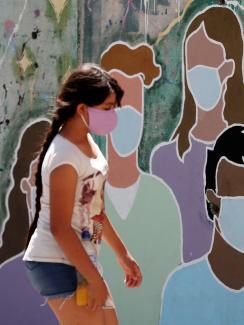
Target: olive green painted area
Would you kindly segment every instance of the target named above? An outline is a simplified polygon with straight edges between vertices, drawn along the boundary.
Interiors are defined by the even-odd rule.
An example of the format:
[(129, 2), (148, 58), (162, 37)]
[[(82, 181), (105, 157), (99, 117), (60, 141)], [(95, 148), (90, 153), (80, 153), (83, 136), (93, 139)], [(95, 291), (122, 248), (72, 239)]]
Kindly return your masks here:
[[(20, 81), (24, 79), (28, 79), (35, 74), (35, 72), (38, 67), (37, 61), (35, 56), (31, 49), (27, 46), (25, 46), (25, 44), (16, 50), (16, 55), (17, 56), (13, 57), (12, 67), (13, 65), (13, 71), (15, 75), (17, 80)], [(31, 63), (24, 72), (23, 70), (22, 72), (19, 62), (21, 59), (24, 54), (26, 57)]]
[(49, 0), (46, 0), (46, 10), (45, 14), (48, 19), (53, 23), (54, 29), (54, 33), (56, 34), (60, 37), (62, 37), (62, 33), (63, 31), (67, 26), (68, 21), (72, 12), (76, 7), (77, 6), (75, 6), (72, 11), (72, 2), (71, 0), (67, 0), (63, 10), (60, 16), (60, 20), (57, 19), (57, 16), (52, 5), (51, 5)]
[(68, 54), (64, 54), (57, 59), (57, 64), (56, 68), (58, 81), (59, 83), (62, 82), (63, 79), (65, 75), (68, 71), (72, 69), (73, 65), (72, 61), (72, 57)]

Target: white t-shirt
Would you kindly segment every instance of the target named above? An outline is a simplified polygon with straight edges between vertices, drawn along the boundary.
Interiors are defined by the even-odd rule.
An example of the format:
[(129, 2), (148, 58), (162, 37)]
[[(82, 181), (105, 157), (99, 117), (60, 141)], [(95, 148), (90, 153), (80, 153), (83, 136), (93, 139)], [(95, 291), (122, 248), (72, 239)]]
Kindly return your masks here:
[(41, 207), (37, 227), (31, 238), (23, 259), (27, 260), (51, 262), (58, 262), (71, 264), (56, 241), (50, 230), (50, 204), (49, 195), (50, 187), (49, 185), (51, 172), (59, 166), (66, 164), (71, 165), (76, 171), (78, 175), (78, 180), (76, 190), (75, 199), (71, 223), (72, 227), (76, 232), (89, 256), (98, 254), (102, 236), (104, 205), (104, 186), (108, 170), (108, 166), (107, 162), (99, 148), (95, 143), (89, 134), (89, 141), (93, 143), (97, 152), (97, 158), (90, 158), (84, 154), (77, 146), (59, 134), (58, 133), (53, 140), (45, 156), (42, 166), (42, 175), (43, 193), (41, 199)]

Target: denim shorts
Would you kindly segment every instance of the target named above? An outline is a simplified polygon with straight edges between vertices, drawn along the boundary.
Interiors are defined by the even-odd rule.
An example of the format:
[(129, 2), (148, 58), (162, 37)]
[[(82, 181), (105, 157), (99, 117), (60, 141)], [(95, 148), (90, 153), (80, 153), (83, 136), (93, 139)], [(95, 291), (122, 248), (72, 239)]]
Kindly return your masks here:
[(27, 275), (32, 285), (37, 292), (41, 295), (49, 299), (52, 298), (64, 298), (70, 296), (75, 293), (77, 286), (78, 282), (86, 281), (81, 275), (77, 273), (75, 267), (62, 263), (45, 262), (29, 261), (25, 261), (25, 264)]

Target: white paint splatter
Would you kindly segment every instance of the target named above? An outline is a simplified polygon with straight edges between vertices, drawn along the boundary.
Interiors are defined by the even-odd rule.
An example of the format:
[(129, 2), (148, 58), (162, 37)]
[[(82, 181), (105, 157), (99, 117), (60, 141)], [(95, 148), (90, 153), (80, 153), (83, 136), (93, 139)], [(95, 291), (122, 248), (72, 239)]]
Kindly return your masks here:
[[(145, 41), (147, 38), (149, 23), (149, 14), (152, 2), (153, 2), (154, 12), (156, 12), (156, 0), (143, 0), (144, 4), (144, 8), (145, 22), (144, 20), (145, 28)], [(142, 0), (141, 1), (141, 9), (142, 7)]]
[(0, 69), (1, 69), (7, 55), (8, 50), (10, 46), (14, 36), (16, 36), (17, 33), (20, 27), (20, 25), (21, 23), (29, 0), (25, 0), (23, 8), (19, 16), (18, 21), (14, 28), (12, 33), (8, 41), (8, 43), (5, 51), (1, 59), (0, 60)]
[(235, 8), (238, 7), (242, 10), (244, 10), (244, 6), (239, 3), (238, 1), (234, 0), (235, 1), (231, 0), (226, 0), (226, 4), (229, 5), (233, 5)]
[(90, 12), (92, 12), (91, 4), (91, 0), (87, 0), (87, 7)]
[(124, 31), (126, 20), (130, 10), (133, 9), (135, 9), (135, 7), (133, 3), (134, 0), (128, 0), (127, 5), (127, 7), (124, 15), (122, 19), (122, 28)]
[(181, 0), (176, 0), (176, 8), (178, 16), (179, 18), (180, 14)]

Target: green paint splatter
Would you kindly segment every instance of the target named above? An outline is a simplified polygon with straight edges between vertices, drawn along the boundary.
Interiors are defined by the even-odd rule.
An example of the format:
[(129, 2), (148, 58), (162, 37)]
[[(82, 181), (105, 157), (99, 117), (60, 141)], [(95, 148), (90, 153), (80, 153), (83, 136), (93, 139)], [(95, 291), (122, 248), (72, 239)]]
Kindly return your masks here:
[(61, 82), (63, 79), (65, 75), (68, 71), (68, 70), (72, 68), (73, 64), (72, 57), (71, 58), (70, 54), (63, 54), (57, 59), (57, 63), (56, 67), (57, 75), (58, 82)]
[(62, 32), (66, 27), (72, 11), (72, 1), (68, 0), (61, 14), (60, 19), (58, 22), (57, 16), (52, 5), (51, 5), (49, 0), (46, 0), (47, 2), (46, 10), (45, 15), (53, 24), (54, 26), (54, 34), (58, 36), (58, 37), (62, 37)]
[[(38, 64), (36, 58), (34, 54), (29, 47), (25, 46), (26, 45), (22, 45), (18, 47), (16, 51), (16, 55), (13, 57), (12, 64), (13, 71), (18, 81), (26, 79), (28, 79), (34, 75), (38, 66)], [(31, 63), (24, 72), (23, 70), (22, 70), (20, 65), (19, 62), (24, 54), (24, 52), (27, 58)]]

